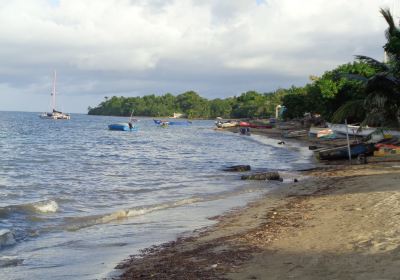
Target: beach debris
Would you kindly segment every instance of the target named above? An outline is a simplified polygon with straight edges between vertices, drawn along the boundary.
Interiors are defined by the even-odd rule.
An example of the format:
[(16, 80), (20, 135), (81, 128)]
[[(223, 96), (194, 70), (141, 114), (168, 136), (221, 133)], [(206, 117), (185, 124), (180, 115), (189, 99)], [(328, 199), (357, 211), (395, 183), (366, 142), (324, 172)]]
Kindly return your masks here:
[(298, 181), (298, 179), (296, 177), (294, 180), (294, 183), (297, 183)]
[(309, 150), (314, 150), (319, 149), (319, 147), (314, 145), (310, 145), (309, 148)]
[(244, 180), (274, 180), (283, 181), (283, 180), (278, 172), (265, 172), (263, 173), (256, 173), (248, 175), (245, 175), (241, 176), (241, 179)]
[(279, 145), (285, 144), (285, 142), (283, 141), (278, 142)]
[(294, 138), (306, 136), (308, 135), (308, 131), (306, 130), (294, 130), (296, 131), (291, 131), (285, 132), (283, 133), (283, 137), (288, 138)]
[(249, 171), (251, 170), (251, 166), (249, 165), (233, 165), (235, 166), (231, 166), (224, 169), (224, 171), (233, 172), (240, 172)]
[(357, 160), (359, 164), (366, 164), (367, 162), (367, 156), (366, 158), (365, 154), (361, 154), (357, 156)]

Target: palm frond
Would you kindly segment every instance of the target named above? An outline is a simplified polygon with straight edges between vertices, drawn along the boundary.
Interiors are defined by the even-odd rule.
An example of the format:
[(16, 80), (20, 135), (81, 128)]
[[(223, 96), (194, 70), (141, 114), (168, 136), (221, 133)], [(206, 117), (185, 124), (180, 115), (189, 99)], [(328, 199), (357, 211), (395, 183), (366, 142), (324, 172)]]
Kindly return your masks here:
[(341, 74), (343, 73), (339, 74), (339, 78), (346, 78), (350, 80), (354, 80), (361, 81), (365, 83), (368, 81), (368, 78), (365, 77), (359, 74), (347, 74), (349, 73)]
[(388, 97), (386, 96), (384, 92), (371, 92), (366, 98), (364, 101), (364, 103), (365, 107), (370, 109), (370, 111), (376, 111), (383, 110), (384, 106), (385, 107), (387, 100), (388, 102)]
[(384, 121), (384, 117), (382, 114), (374, 113), (370, 113), (366, 115), (365, 119), (361, 122), (360, 126), (375, 126), (380, 127), (381, 125)]
[(364, 99), (355, 99), (357, 100), (352, 100), (347, 102), (340, 107), (334, 112), (332, 120), (335, 123), (341, 123), (344, 119), (349, 118), (356, 118), (361, 119), (365, 116)]
[(396, 26), (392, 15), (389, 9), (380, 8), (380, 12), (386, 21), (388, 25), (389, 26), (387, 31), (387, 35), (391, 36), (394, 35), (394, 34), (396, 30)]
[(356, 55), (355, 58), (360, 61), (365, 63), (378, 70), (383, 71), (389, 71), (389, 66), (384, 63), (370, 57), (361, 55)]
[(391, 94), (395, 89), (399, 87), (399, 80), (391, 74), (386, 72), (382, 72), (376, 74), (368, 80), (366, 87), (366, 92), (368, 93), (377, 91), (378, 92), (385, 92), (389, 94)]

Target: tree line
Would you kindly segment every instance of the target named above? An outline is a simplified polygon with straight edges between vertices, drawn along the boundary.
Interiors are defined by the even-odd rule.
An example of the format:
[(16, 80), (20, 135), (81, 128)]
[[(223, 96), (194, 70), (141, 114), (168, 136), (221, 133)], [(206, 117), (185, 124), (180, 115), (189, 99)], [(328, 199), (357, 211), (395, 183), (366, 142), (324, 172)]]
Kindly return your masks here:
[(176, 96), (169, 93), (159, 96), (153, 94), (140, 97), (120, 97), (114, 96), (110, 98), (106, 97), (104, 101), (94, 108), (88, 107), (88, 115), (102, 115), (129, 116), (133, 111), (135, 115), (141, 116), (158, 117), (172, 116), (174, 112), (181, 113), (188, 118), (199, 118), (206, 119), (219, 117), (226, 118), (267, 118), (275, 115), (275, 107), (281, 103), (281, 97), (285, 94), (285, 90), (278, 90), (270, 93), (259, 93), (255, 91), (249, 91), (244, 93), (237, 97), (233, 97), (222, 99), (219, 98), (210, 100), (202, 97), (195, 91), (189, 91)]
[(310, 81), (305, 86), (299, 87), (292, 86), (286, 89), (279, 89), (273, 92), (261, 93), (254, 91), (248, 91), (238, 96), (221, 99), (208, 100), (192, 90), (175, 96), (169, 93), (159, 96), (153, 94), (141, 97), (117, 97), (107, 98), (95, 108), (89, 108), (89, 115), (106, 115), (129, 116), (134, 109), (135, 115), (156, 117), (165, 116), (170, 116), (175, 112), (183, 113), (187, 118), (213, 118), (217, 117), (230, 118), (267, 118), (275, 115), (275, 109), (277, 105), (283, 105), (286, 109), (283, 115), (284, 119), (302, 118), (305, 113), (320, 114), (325, 120), (339, 123), (346, 119), (351, 123), (361, 123), (367, 125), (396, 128), (400, 128), (400, 29), (395, 23), (390, 10), (381, 8), (380, 12), (388, 24), (385, 34), (387, 41), (383, 48), (386, 54), (387, 60), (382, 62), (366, 56), (356, 56), (354, 61), (337, 67), (324, 73), (319, 77), (310, 75)]

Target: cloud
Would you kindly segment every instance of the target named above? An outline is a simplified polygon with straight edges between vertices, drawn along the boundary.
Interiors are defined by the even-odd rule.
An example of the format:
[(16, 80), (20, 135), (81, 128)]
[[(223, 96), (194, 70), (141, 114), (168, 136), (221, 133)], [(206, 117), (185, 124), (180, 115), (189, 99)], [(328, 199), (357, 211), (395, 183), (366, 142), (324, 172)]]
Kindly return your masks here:
[[(68, 111), (85, 111), (87, 106), (96, 104), (83, 104), (82, 97), (88, 102), (97, 102), (105, 95), (142, 95), (150, 93), (162, 94), (166, 92), (178, 93), (193, 89), (210, 98), (236, 95), (248, 89), (263, 91), (273, 90), (277, 87), (304, 84), (310, 74), (319, 74), (340, 64), (352, 61), (355, 54), (365, 54), (381, 60), (385, 23), (379, 13), (379, 8), (391, 5), (392, 1), (304, 0), (270, 0), (266, 1), (252, 0), (221, 1), (207, 0), (202, 1), (188, 0), (110, 0), (106, 1), (86, 0), (60, 0), (10, 1), (0, 0), (0, 85), (1, 94), (11, 101), (0, 103), (0, 110), (15, 109), (39, 111), (51, 86), (51, 71), (56, 68), (60, 74), (59, 86), (68, 101)], [(28, 106), (14, 105), (19, 103), (21, 93), (29, 99), (33, 96), (41, 96)]]

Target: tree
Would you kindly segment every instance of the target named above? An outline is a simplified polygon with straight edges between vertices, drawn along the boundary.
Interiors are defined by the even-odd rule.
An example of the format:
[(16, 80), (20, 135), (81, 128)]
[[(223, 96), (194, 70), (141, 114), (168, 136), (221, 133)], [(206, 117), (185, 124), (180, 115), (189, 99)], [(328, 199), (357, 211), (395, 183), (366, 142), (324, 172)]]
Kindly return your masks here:
[(232, 108), (231, 102), (232, 103), (230, 99), (221, 99), (217, 98), (219, 99), (214, 99), (209, 102), (210, 104), (210, 117), (213, 118), (220, 117), (227, 118), (231, 118)]
[(186, 114), (188, 118), (208, 118), (210, 115), (210, 108), (208, 103), (207, 100), (199, 96), (196, 92), (192, 91), (189, 91), (184, 93), (177, 96), (176, 99), (178, 105), (181, 110)]
[(400, 30), (396, 25), (389, 9), (381, 9), (380, 12), (386, 21), (388, 27), (385, 33), (387, 41), (383, 48), (388, 58), (388, 62), (380, 62), (372, 58), (365, 56), (357, 56), (358, 60), (368, 65), (372, 68), (376, 70), (376, 73), (367, 79), (357, 76), (351, 77), (364, 82), (364, 86), (363, 95), (356, 100), (352, 100), (352, 103), (346, 103), (337, 110), (334, 117), (335, 121), (352, 115), (355, 109), (364, 109), (365, 115), (362, 124), (395, 128), (400, 128)]

